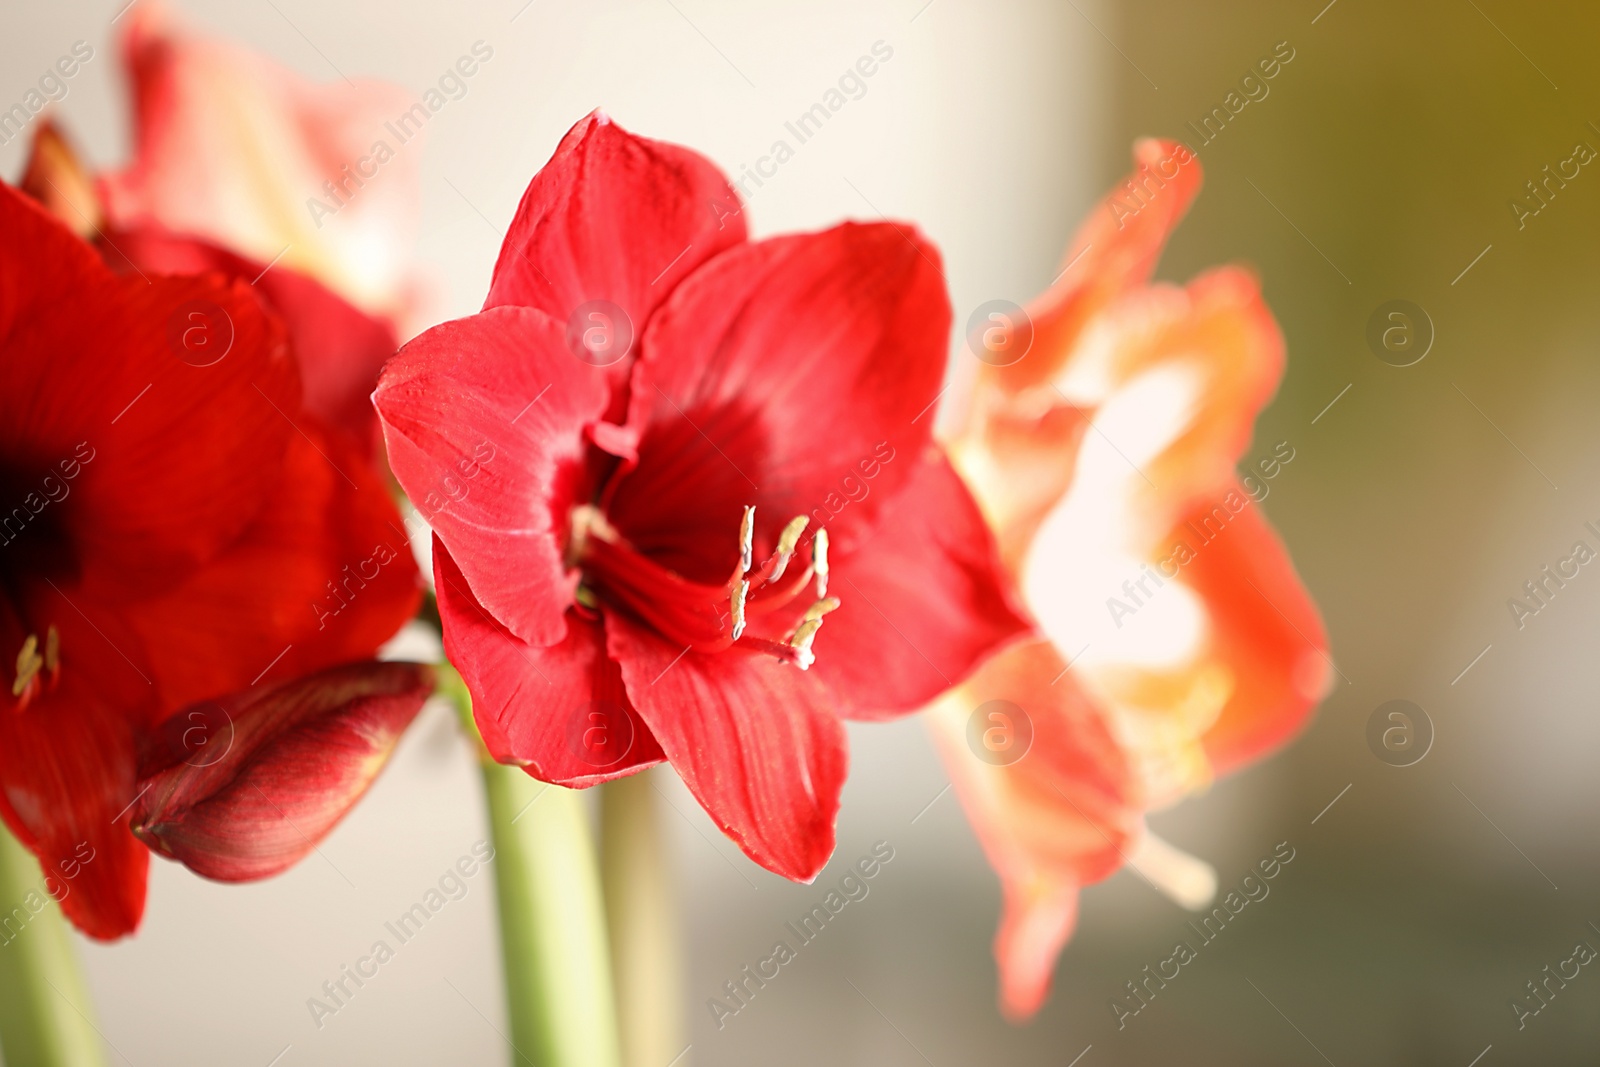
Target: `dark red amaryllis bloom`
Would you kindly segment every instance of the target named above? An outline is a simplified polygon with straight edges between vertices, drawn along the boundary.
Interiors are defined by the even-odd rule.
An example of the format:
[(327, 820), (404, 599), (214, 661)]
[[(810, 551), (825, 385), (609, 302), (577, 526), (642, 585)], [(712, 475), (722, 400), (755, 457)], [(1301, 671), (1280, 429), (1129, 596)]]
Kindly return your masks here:
[(634, 137), (598, 113), (578, 123), (528, 188), (503, 246), (483, 313), (424, 332), (386, 366), (375, 397), (395, 472), (435, 527), (435, 571), (446, 649), (472, 690), (476, 719), (491, 753), (543, 780), (589, 786), (668, 759), (713, 818), (756, 862), (793, 879), (811, 879), (830, 856), (847, 752), (840, 717), (882, 718), (916, 710), (1026, 625), (1012, 608), (986, 524), (928, 433), (945, 363), (950, 314), (935, 249), (912, 227), (882, 222), (749, 242), (736, 194), (712, 163), (685, 148)]
[(246, 283), (213, 273), (192, 277), (112, 273), (93, 249), (35, 203), (0, 184), (0, 679), (0, 816), (54, 877), (76, 858), (62, 909), (88, 935), (108, 939), (134, 930), (142, 913), (148, 850), (127, 831), (141, 747), (172, 714), (197, 702), (370, 655), (415, 609), (419, 590), (400, 519), (366, 451), (331, 434), (302, 404), (301, 380), (283, 329)]
[(303, 404), (324, 426), (376, 455), (380, 442), (370, 394), (381, 366), (400, 344), (395, 319), (366, 313), (315, 276), (281, 263), (261, 262), (205, 238), (168, 229), (160, 219), (137, 216), (122, 225), (110, 218), (101, 190), (108, 184), (86, 172), (63, 132), (47, 119), (39, 125), (19, 188), (37, 200), (69, 228), (91, 242), (114, 271), (142, 276), (157, 274), (191, 275), (214, 272), (249, 283), (284, 325), (301, 373)]

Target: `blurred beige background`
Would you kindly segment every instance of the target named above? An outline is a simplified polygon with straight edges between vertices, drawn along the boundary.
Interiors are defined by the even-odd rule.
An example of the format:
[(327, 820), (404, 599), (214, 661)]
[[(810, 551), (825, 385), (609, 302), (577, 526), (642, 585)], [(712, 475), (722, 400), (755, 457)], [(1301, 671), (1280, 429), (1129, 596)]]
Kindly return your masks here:
[[(1208, 184), (1161, 267), (1174, 280), (1231, 259), (1255, 264), (1289, 342), (1290, 370), (1256, 442), (1289, 441), (1298, 452), (1265, 503), (1326, 615), (1344, 677), (1309, 731), (1283, 755), (1154, 820), (1163, 836), (1212, 861), (1227, 884), (1286, 839), (1297, 853), (1268, 898), (1120, 1033), (1106, 1003), (1183, 934), (1186, 915), (1128, 872), (1089, 890), (1051, 1002), (1030, 1027), (1011, 1028), (995, 1013), (990, 952), (998, 890), (951, 796), (942, 771), (917, 721), (853, 730), (837, 865), (886, 839), (897, 852), (870, 892), (720, 1032), (703, 1004), (823, 892), (782, 882), (743, 860), (665, 773), (688, 938), (693, 1064), (1409, 1064), (1590, 1063), (1600, 1037), (1600, 979), (1585, 971), (1520, 1032), (1508, 1001), (1583, 938), (1600, 947), (1600, 852), (1594, 844), (1600, 761), (1600, 580), (1587, 568), (1519, 631), (1505, 603), (1600, 521), (1597, 253), (1600, 176), (1585, 169), (1520, 231), (1506, 203), (1581, 140), (1600, 148), (1594, 6), (1475, 0), (1248, 2), (969, 0), (733, 4), (719, 1), (420, 3), (186, 0), (196, 23), (251, 43), (312, 78), (381, 77), (419, 92), (480, 38), (496, 56), (427, 130), (423, 255), (445, 285), (447, 317), (475, 310), (520, 191), (569, 125), (597, 105), (637, 132), (694, 145), (736, 175), (877, 40), (895, 53), (855, 99), (752, 199), (757, 233), (826, 226), (846, 216), (914, 218), (943, 248), (958, 322), (988, 298), (1023, 300), (1047, 284), (1076, 220), (1123, 169), (1135, 135), (1185, 138), (1259, 58), (1286, 40), (1296, 57), (1201, 153)], [(320, 1030), (304, 1004), (484, 833), (477, 779), (446, 715), (426, 713), (368, 799), (313, 857), (282, 879), (223, 889), (158, 860), (144, 930), (131, 942), (84, 948), (106, 1038), (127, 1064), (505, 1063), (489, 883), (479, 880)], [(97, 49), (59, 110), (96, 164), (111, 164), (127, 151), (122, 82), (109, 35), (121, 1), (15, 10), (0, 48), (0, 101), (14, 100), (78, 38)], [(1406, 369), (1380, 363), (1363, 339), (1373, 309), (1396, 297), (1422, 305), (1437, 331), (1427, 359)], [(1415, 767), (1385, 766), (1366, 747), (1371, 712), (1394, 697), (1421, 704), (1437, 730), (1432, 751)], [(0, 173), (14, 178), (23, 158), (17, 143), (0, 148)]]

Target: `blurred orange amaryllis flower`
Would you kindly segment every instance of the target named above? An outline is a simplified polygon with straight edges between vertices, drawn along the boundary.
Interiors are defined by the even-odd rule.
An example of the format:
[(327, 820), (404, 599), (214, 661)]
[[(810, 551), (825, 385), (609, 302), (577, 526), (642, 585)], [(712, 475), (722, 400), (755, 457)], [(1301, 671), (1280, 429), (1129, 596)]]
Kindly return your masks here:
[(1250, 445), (1254, 420), (1275, 390), (1284, 368), (1284, 343), (1252, 273), (1234, 266), (1211, 269), (1184, 286), (1148, 282), (1164, 244), (1202, 183), (1199, 159), (1177, 142), (1144, 140), (1136, 144), (1134, 173), (1093, 212), (1068, 248), (1063, 274), (990, 349), (973, 342), (982, 363), (967, 409), (951, 440), (952, 455), (996, 532), (1006, 562), (1039, 625), (1041, 639), (1003, 653), (937, 703), (930, 717), (957, 791), (1003, 884), (1004, 912), (995, 943), (1004, 1012), (1018, 1020), (1035, 1013), (1048, 993), (1055, 961), (1075, 925), (1079, 889), (1129, 865), (1186, 907), (1201, 908), (1215, 895), (1215, 872), (1147, 832), (1144, 812), (1166, 807), (1287, 741), (1331, 684), (1332, 667), (1322, 620), (1255, 498), (1295, 453), (1289, 441), (1263, 454), (1257, 477), (1243, 481), (1234, 468)]

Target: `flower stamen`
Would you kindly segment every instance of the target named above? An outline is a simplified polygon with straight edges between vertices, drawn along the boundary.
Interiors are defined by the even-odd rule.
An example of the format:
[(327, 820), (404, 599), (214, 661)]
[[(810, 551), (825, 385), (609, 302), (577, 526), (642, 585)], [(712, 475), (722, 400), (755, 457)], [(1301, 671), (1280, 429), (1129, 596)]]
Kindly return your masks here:
[(794, 517), (781, 531), (775, 555), (775, 563), (772, 574), (768, 578), (769, 583), (780, 580), (787, 568), (790, 559), (809, 521), (805, 515)]
[(28, 634), (16, 658), (15, 677), (11, 688), (12, 696), (19, 699), (23, 707), (31, 700), (41, 673), (47, 671), (52, 682), (59, 673), (60, 661), (59, 653), (60, 641), (58, 629), (52, 624), (47, 630), (42, 657), (37, 634)]
[[(714, 585), (689, 580), (638, 550), (592, 504), (573, 508), (566, 559), (582, 572), (573, 597), (579, 613), (596, 613), (606, 604), (629, 609), (671, 641), (704, 653), (723, 652), (742, 640), (744, 650), (766, 653), (806, 670), (815, 659), (810, 647), (823, 615), (839, 606), (837, 598), (826, 598), (827, 534), (820, 529), (815, 536), (809, 565), (789, 568), (809, 521), (804, 515), (791, 519), (779, 533), (774, 551), (757, 566), (755, 559), (755, 505), (744, 506), (739, 528), (739, 557), (730, 578)], [(748, 631), (751, 622), (780, 612), (791, 613), (793, 601), (809, 587), (813, 575), (818, 575), (819, 597), (781, 641)]]
[(823, 622), (825, 615), (841, 606), (841, 602), (836, 596), (815, 601), (807, 610), (796, 629), (789, 637), (787, 644), (796, 651), (795, 661), (801, 670), (807, 670), (816, 660), (811, 648), (812, 643)]
[(750, 582), (740, 579), (734, 588), (731, 600), (732, 629), (731, 634), (733, 641), (738, 641), (743, 634), (746, 627), (745, 610), (745, 604), (749, 589)]
[(36, 634), (30, 634), (25, 640), (16, 658), (16, 676), (12, 686), (12, 697), (20, 697), (30, 686), (45, 663), (38, 653), (38, 639)]
[(747, 505), (744, 510), (740, 528), (740, 574), (746, 574), (751, 570), (753, 563), (753, 544), (755, 505)]
[(813, 558), (812, 567), (817, 579), (817, 594), (820, 599), (826, 597), (829, 577), (829, 567), (828, 556), (829, 538), (826, 528), (818, 530), (813, 540), (813, 547), (812, 554)]

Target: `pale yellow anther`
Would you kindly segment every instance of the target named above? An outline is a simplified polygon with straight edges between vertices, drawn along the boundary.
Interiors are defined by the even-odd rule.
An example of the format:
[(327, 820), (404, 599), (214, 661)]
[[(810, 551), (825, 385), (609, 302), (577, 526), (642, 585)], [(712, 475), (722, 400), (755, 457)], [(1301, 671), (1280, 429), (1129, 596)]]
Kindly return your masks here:
[(25, 640), (16, 659), (16, 675), (12, 688), (12, 697), (21, 697), (44, 665), (44, 660), (39, 656), (37, 635), (30, 634)]
[(790, 644), (796, 651), (796, 665), (802, 670), (808, 670), (816, 658), (810, 646), (822, 622), (821, 618), (803, 622), (791, 639)]
[(44, 664), (46, 669), (53, 673), (59, 669), (60, 634), (53, 624), (48, 627), (44, 656)]
[(813, 541), (813, 567), (817, 580), (817, 593), (819, 597), (826, 597), (829, 577), (828, 546), (830, 542), (825, 528), (817, 531)]
[(818, 620), (840, 607), (842, 602), (838, 597), (828, 597), (816, 601), (809, 607), (802, 618), (803, 622), (807, 621)]
[(796, 664), (802, 670), (807, 670), (815, 661), (815, 656), (811, 648), (812, 643), (822, 624), (824, 616), (839, 607), (841, 602), (838, 598), (831, 597), (816, 601), (807, 610), (787, 643), (796, 650)]
[(797, 544), (808, 524), (808, 517), (801, 515), (791, 520), (780, 533), (776, 553), (776, 563), (769, 581), (775, 582), (783, 576)]
[(751, 570), (753, 563), (753, 541), (755, 506), (751, 505), (745, 507), (740, 529), (741, 573), (747, 573)]
[(570, 533), (564, 561), (568, 567), (578, 567), (585, 556), (590, 539), (615, 544), (622, 543), (623, 539), (598, 508), (588, 503), (573, 508), (570, 513)]
[(734, 588), (731, 601), (732, 627), (732, 639), (736, 641), (740, 639), (746, 627), (745, 611), (745, 604), (749, 588), (749, 582), (741, 579)]

